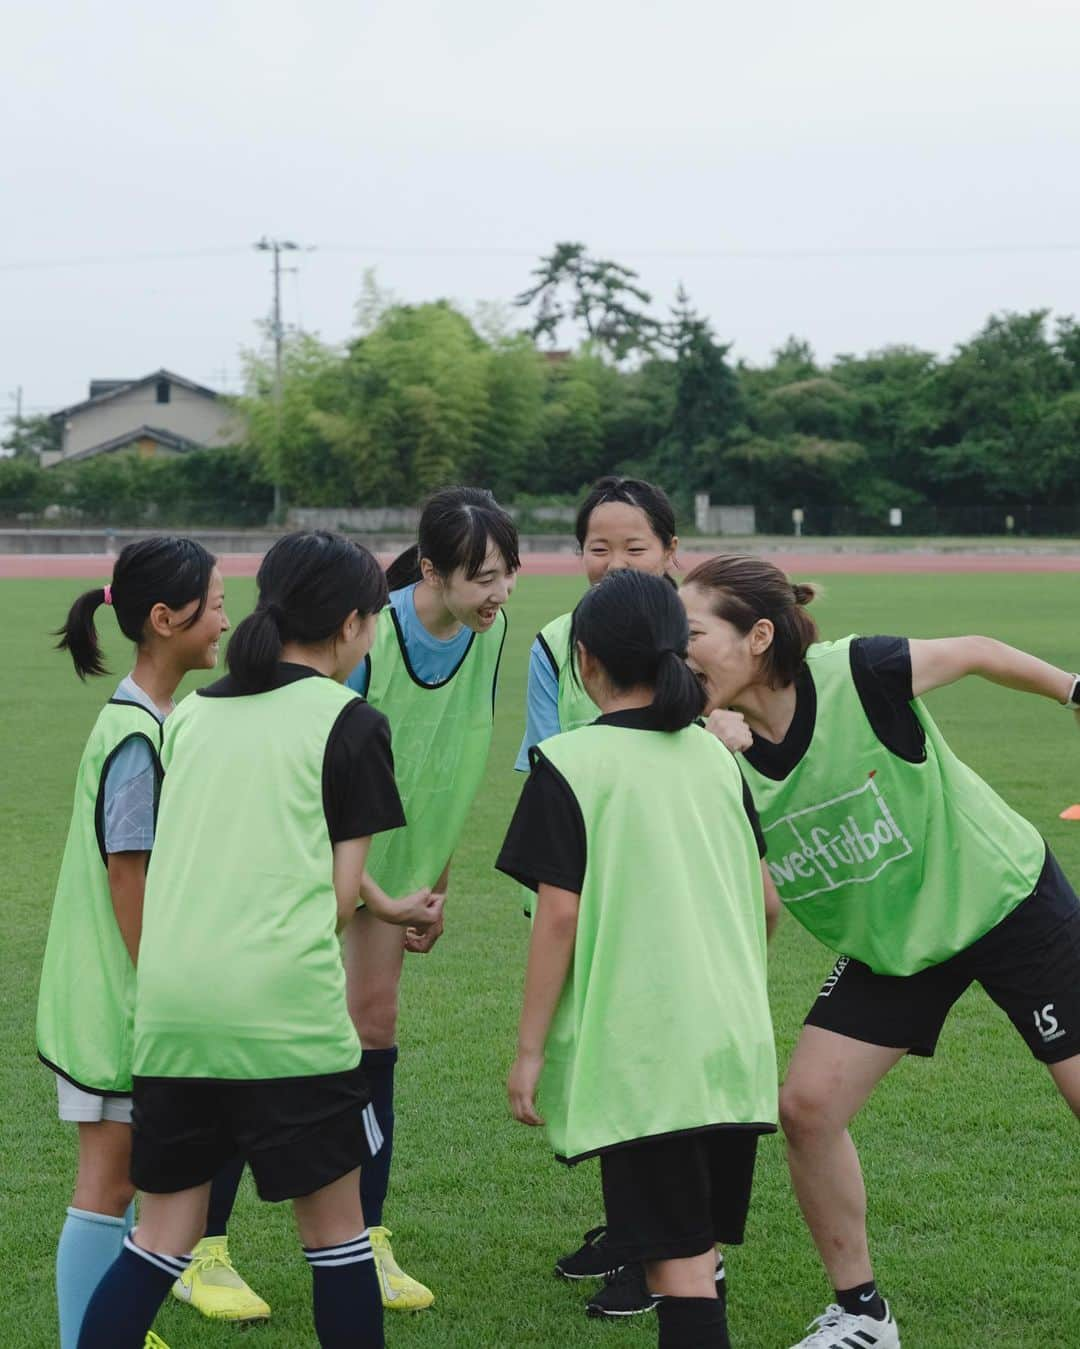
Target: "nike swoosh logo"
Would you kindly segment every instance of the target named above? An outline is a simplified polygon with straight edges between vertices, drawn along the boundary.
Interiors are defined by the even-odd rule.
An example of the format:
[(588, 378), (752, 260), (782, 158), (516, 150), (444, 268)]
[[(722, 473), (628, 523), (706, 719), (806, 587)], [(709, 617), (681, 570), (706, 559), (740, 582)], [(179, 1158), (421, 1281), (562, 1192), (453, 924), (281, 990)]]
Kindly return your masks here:
[(859, 1300), (864, 1303), (870, 1302), (875, 1298), (876, 1294), (875, 1293), (871, 1293), (866, 1295), (860, 1295)]
[(173, 1287), (178, 1296), (183, 1299), (190, 1302), (192, 1297), (192, 1289), (191, 1285), (185, 1283), (179, 1278), (175, 1280)]

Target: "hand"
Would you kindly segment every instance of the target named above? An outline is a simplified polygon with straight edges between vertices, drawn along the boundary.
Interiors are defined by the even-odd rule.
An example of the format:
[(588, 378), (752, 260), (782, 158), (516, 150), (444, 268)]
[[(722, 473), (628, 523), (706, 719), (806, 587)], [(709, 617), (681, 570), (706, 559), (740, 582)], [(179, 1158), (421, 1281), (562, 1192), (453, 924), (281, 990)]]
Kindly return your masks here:
[(512, 1115), (518, 1121), (531, 1126), (542, 1126), (544, 1122), (537, 1112), (535, 1101), (536, 1089), (544, 1062), (543, 1053), (526, 1053), (519, 1051), (508, 1077), (508, 1096)]
[(706, 729), (716, 736), (732, 753), (742, 752), (750, 748), (753, 743), (752, 733), (741, 713), (725, 709), (717, 709), (710, 714), (706, 721)]
[(433, 925), (438, 924), (441, 932), (443, 907), (446, 895), (434, 893), (426, 887), (414, 893), (394, 902), (394, 915), (392, 921), (398, 924), (421, 933)]
[[(440, 910), (438, 918), (423, 928), (412, 924), (406, 929), (405, 940), (405, 950), (410, 953), (423, 954), (428, 953), (442, 934), (444, 930), (444, 912)], [(433, 899), (441, 900), (444, 904), (446, 895), (432, 895)]]

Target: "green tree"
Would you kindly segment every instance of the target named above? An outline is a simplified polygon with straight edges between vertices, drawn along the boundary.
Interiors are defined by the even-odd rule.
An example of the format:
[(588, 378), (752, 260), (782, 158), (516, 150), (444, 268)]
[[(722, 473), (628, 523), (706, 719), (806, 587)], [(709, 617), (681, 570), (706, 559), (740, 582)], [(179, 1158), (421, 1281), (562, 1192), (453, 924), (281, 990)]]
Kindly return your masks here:
[(37, 415), (29, 417), (12, 416), (9, 420), (7, 433), (0, 445), (13, 453), (15, 457), (38, 461), (43, 452), (60, 450), (62, 443), (62, 426), (47, 416)]
[(709, 475), (709, 467), (724, 447), (743, 414), (743, 401), (738, 381), (726, 358), (730, 346), (716, 344), (710, 322), (692, 308), (686, 291), (679, 286), (666, 340), (675, 357), (675, 388), (669, 428), (656, 457), (660, 476), (679, 484), (686, 494), (701, 487)]

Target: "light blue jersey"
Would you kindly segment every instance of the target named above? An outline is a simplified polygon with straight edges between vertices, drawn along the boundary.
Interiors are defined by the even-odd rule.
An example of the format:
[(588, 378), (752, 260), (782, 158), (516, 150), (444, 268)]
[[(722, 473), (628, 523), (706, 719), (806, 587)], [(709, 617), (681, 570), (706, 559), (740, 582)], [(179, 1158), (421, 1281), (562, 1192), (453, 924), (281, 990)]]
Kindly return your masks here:
[(527, 684), (526, 729), (515, 765), (516, 771), (529, 772), (529, 752), (531, 748), (561, 731), (558, 712), (558, 676), (540, 638), (536, 637), (531, 648)]
[[(157, 775), (150, 748), (143, 739), (134, 739), (123, 745), (108, 766), (104, 781), (104, 844), (106, 853), (151, 851), (154, 842)], [(130, 674), (119, 683), (113, 699), (137, 703), (152, 713), (160, 724), (164, 719), (163, 714), (146, 692), (139, 687)]]
[[(438, 640), (427, 631), (416, 612), (414, 594), (417, 582), (390, 593), (389, 600), (400, 628), (411, 668), (416, 677), (426, 684), (435, 685), (445, 682), (457, 669), (473, 635), (472, 630), (464, 626), (449, 640)], [(352, 673), (345, 683), (361, 696), (366, 695), (369, 679), (369, 668), (366, 659)]]

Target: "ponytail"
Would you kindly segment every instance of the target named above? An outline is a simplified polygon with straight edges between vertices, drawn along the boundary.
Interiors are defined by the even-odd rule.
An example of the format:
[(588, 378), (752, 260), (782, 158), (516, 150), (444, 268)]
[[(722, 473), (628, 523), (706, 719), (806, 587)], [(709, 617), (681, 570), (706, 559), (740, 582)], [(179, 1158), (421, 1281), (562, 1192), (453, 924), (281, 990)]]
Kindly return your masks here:
[(94, 620), (94, 613), (102, 602), (113, 607), (120, 632), (137, 645), (142, 643), (149, 613), (157, 603), (176, 611), (196, 602), (196, 608), (183, 625), (188, 628), (202, 616), (207, 600), (211, 576), (216, 560), (198, 541), (170, 536), (154, 536), (125, 545), (115, 561), (110, 585), (85, 592), (72, 605), (64, 625), (52, 634), (60, 639), (56, 648), (68, 651), (80, 678), (107, 673)]
[(68, 651), (79, 679), (85, 680), (87, 676), (96, 676), (107, 673), (94, 620), (94, 615), (98, 607), (105, 602), (106, 592), (104, 588), (97, 588), (83, 593), (72, 604), (63, 626), (54, 634), (60, 638), (56, 649)]
[(662, 729), (668, 731), (680, 730), (702, 716), (706, 703), (705, 690), (686, 664), (687, 651), (684, 646), (680, 652), (668, 647), (659, 653), (655, 682), (655, 691), (652, 705)]
[(239, 685), (252, 691), (261, 691), (272, 685), (283, 647), (277, 606), (259, 606), (239, 623), (230, 640), (226, 654), (227, 669)]
[[(704, 690), (685, 663), (689, 637), (687, 616), (675, 590), (664, 579), (627, 569), (612, 571), (586, 593), (574, 611), (571, 626), (571, 651), (578, 641), (602, 667), (614, 689), (653, 688), (652, 708), (663, 731), (678, 731), (702, 715), (706, 700)], [(575, 661), (574, 678), (579, 678)]]
[(390, 563), (386, 571), (386, 582), (389, 591), (398, 590), (422, 580), (422, 573), (420, 565), (420, 547), (418, 543), (410, 546)]
[(387, 582), (374, 556), (365, 548), (337, 534), (319, 531), (286, 535), (276, 541), (264, 557), (257, 574), (258, 598), (255, 611), (239, 623), (232, 636), (226, 654), (226, 666), (243, 693), (260, 693), (272, 687), (285, 643), (317, 647), (334, 637), (353, 610), (363, 617), (380, 610), (387, 601)]

